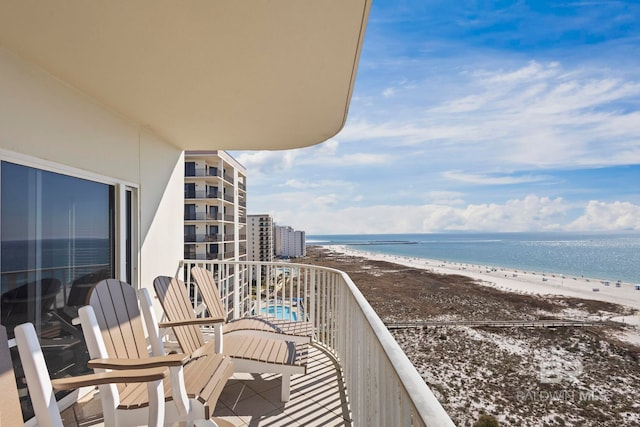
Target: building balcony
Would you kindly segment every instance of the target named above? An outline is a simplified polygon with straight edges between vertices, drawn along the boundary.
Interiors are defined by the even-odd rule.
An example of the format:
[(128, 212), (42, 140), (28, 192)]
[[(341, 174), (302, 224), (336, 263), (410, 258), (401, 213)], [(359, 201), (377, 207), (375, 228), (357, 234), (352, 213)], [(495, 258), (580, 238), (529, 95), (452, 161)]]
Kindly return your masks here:
[(220, 234), (208, 234), (203, 236), (203, 241), (206, 242), (218, 242), (222, 241), (222, 235)]
[[(217, 179), (222, 177), (222, 174), (211, 168), (208, 170), (202, 169), (204, 168), (200, 168), (190, 172), (185, 171), (184, 178), (185, 176), (185, 181), (190, 182), (209, 182), (209, 180), (216, 183), (220, 181)], [(199, 178), (206, 178), (203, 180)]]
[[(337, 270), (309, 265), (284, 263), (237, 261), (198, 261), (184, 260), (177, 273), (191, 285), (190, 269), (197, 264), (213, 271), (220, 290), (223, 303), (230, 319), (265, 312), (272, 312), (296, 313), (297, 320), (307, 320), (314, 324), (316, 332), (309, 350), (308, 372), (304, 375), (293, 376), (291, 384), (291, 400), (281, 403), (279, 375), (257, 375), (235, 374), (227, 384), (216, 406), (214, 415), (236, 426), (264, 426), (283, 425), (296, 426), (319, 425), (372, 426), (450, 426), (454, 424), (382, 322), (346, 273)], [(102, 425), (100, 401), (89, 396), (65, 412), (69, 426)], [(189, 291), (195, 308), (199, 303), (198, 290), (194, 286)]]
[(184, 243), (204, 243), (219, 242), (223, 241), (223, 234), (185, 234), (184, 237)]
[(185, 177), (189, 178), (196, 177), (221, 177), (221, 174), (214, 168), (209, 168), (208, 170), (204, 168), (196, 168), (195, 171), (185, 171)]
[(184, 216), (184, 220), (187, 221), (221, 221), (222, 219), (222, 214), (213, 214), (202, 212), (195, 212), (197, 213), (192, 213)]
[(221, 199), (221, 195), (217, 192), (207, 191), (201, 190), (203, 191), (186, 191), (184, 194), (184, 198), (189, 200), (196, 199)]
[(234, 180), (233, 176), (229, 175), (230, 174), (223, 173), (223, 179), (231, 184), (235, 183), (234, 182)]

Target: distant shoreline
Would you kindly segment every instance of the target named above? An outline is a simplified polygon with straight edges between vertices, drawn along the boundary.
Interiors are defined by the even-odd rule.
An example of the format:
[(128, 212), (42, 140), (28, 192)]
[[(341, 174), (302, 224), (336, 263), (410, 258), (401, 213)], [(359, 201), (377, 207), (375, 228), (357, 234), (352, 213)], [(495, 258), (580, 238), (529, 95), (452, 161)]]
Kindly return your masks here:
[(527, 294), (564, 296), (595, 300), (617, 304), (635, 309), (640, 311), (640, 290), (636, 290), (636, 284), (609, 280), (588, 278), (521, 270), (496, 266), (478, 265), (429, 259), (384, 254), (351, 249), (345, 245), (322, 245), (322, 247), (333, 252), (375, 260), (390, 262), (415, 268), (425, 269), (439, 274), (456, 275), (462, 275), (472, 278), (482, 285), (489, 286), (506, 291)]
[[(457, 425), (470, 425), (478, 419), (479, 413), (494, 414), (503, 425), (539, 425), (542, 419), (552, 420), (550, 424), (583, 425), (625, 425), (638, 421), (637, 411), (633, 411), (640, 378), (637, 360), (640, 343), (640, 311), (629, 307), (628, 301), (609, 300), (605, 294), (615, 297), (630, 295), (638, 302), (640, 291), (630, 290), (630, 286), (600, 285), (600, 292), (591, 292), (593, 282), (581, 282), (583, 290), (572, 277), (564, 279), (530, 271), (515, 273), (508, 269), (363, 252), (361, 247), (323, 245), (310, 247), (308, 254), (310, 263), (345, 271), (381, 319), (388, 323), (406, 323), (433, 322), (436, 326), (393, 329), (389, 331)], [(593, 323), (597, 326), (544, 328), (514, 327), (493, 327), (451, 324), (456, 321), (540, 321), (546, 319)], [(542, 377), (550, 365), (559, 377), (579, 365), (578, 375), (558, 383), (544, 383)], [(594, 392), (597, 398), (582, 397)]]
[(353, 249), (393, 255), (489, 266), (499, 266), (512, 269), (545, 272), (549, 275), (553, 274), (613, 281), (621, 280), (629, 283), (640, 284), (640, 265), (636, 261), (640, 248), (640, 233), (589, 233), (567, 232), (495, 232), (489, 233), (376, 234), (330, 235), (315, 235), (307, 236), (307, 244), (312, 245), (343, 245)]

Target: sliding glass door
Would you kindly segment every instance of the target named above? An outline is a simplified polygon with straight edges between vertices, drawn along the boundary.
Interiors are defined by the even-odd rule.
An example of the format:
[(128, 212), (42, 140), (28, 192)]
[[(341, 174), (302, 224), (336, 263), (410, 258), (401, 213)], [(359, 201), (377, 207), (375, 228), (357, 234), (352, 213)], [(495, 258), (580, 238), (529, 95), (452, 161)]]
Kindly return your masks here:
[[(88, 292), (93, 284), (102, 279), (116, 276), (116, 186), (4, 161), (0, 165), (0, 291), (0, 316), (2, 324), (6, 326), (11, 337), (15, 326), (24, 322), (32, 322), (38, 331), (47, 363), (53, 378), (86, 372), (87, 356), (81, 330), (72, 324), (79, 307), (86, 304)], [(131, 229), (132, 202), (129, 194), (123, 207), (128, 218), (125, 227)], [(23, 401), (23, 414), (29, 419), (31, 406), (24, 396)], [(125, 257), (127, 275), (130, 276), (131, 254), (129, 247)], [(14, 363), (16, 373), (20, 374), (21, 368), (16, 356)]]

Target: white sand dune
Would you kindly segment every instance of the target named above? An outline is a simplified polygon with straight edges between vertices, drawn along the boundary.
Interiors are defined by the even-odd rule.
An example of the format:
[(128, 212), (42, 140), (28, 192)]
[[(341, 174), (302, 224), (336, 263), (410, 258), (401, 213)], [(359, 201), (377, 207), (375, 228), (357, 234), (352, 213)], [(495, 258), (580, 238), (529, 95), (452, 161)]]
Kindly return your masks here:
[[(620, 368), (624, 353), (617, 340), (640, 347), (640, 293), (633, 284), (611, 282), (607, 285), (600, 280), (527, 271), (491, 266), (448, 262), (378, 254), (335, 245), (325, 247), (337, 253), (429, 270), (439, 274), (452, 274), (470, 277), (480, 284), (509, 292), (540, 295), (544, 297), (563, 296), (603, 301), (631, 307), (634, 314), (621, 315), (620, 311), (604, 312), (598, 317), (626, 324), (605, 329), (609, 339), (592, 348), (592, 336), (581, 329), (576, 334), (574, 344), (568, 346), (562, 335), (540, 333), (521, 328), (510, 328), (495, 330), (465, 326), (450, 326), (437, 333), (427, 333), (418, 329), (393, 330), (392, 334), (456, 423), (460, 425), (471, 425), (481, 412), (494, 413), (501, 425), (559, 425), (562, 419), (568, 425), (637, 425), (639, 418), (634, 398), (638, 389), (638, 373), (627, 366), (638, 364), (632, 361), (624, 368)], [(547, 360), (557, 360), (567, 363), (584, 361), (584, 369), (578, 382), (558, 384), (552, 389), (541, 388), (541, 374)], [(554, 315), (583, 320), (595, 315), (592, 311), (568, 304), (566, 309)], [(592, 404), (588, 397), (579, 397), (590, 390), (595, 391), (594, 398), (604, 402)], [(559, 398), (540, 398), (548, 389), (560, 394)]]
[(351, 249), (343, 245), (330, 245), (325, 247), (332, 251), (348, 255), (365, 257), (372, 260), (386, 261), (415, 268), (427, 269), (439, 274), (457, 274), (472, 278), (482, 285), (495, 287), (500, 290), (527, 294), (548, 295), (555, 295), (602, 301), (621, 305), (640, 310), (640, 290), (636, 290), (636, 284), (554, 274), (510, 269), (501, 267), (422, 259), (382, 254)]

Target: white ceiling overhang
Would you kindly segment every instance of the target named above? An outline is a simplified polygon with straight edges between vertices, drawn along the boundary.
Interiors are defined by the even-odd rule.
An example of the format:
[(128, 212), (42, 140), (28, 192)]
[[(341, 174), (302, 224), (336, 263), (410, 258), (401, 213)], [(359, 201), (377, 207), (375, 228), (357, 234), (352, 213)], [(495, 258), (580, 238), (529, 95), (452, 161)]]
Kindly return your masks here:
[(0, 0), (0, 45), (112, 109), (154, 132), (179, 147), (190, 150), (273, 149), (297, 148), (322, 142), (336, 134), (344, 125), (349, 105), (371, 0), (101, 0), (66, 0), (52, 1), (30, 0)]

